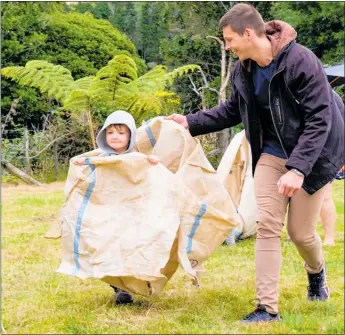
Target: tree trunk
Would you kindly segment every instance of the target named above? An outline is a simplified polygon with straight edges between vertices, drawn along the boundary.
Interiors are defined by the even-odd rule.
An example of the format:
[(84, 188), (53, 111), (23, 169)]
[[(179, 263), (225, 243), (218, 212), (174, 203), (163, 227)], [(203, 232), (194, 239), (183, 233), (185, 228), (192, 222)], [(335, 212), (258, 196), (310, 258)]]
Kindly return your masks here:
[(59, 174), (58, 157), (58, 145), (56, 141), (54, 144), (54, 160), (55, 176), (56, 178), (54, 179), (58, 180)]
[(232, 130), (230, 129), (225, 129), (217, 133), (217, 149), (220, 151), (216, 151), (222, 156), (223, 156), (230, 142)]
[(25, 170), (26, 174), (30, 175), (32, 174), (31, 165), (30, 167), (29, 150), (29, 133), (27, 128), (24, 128), (24, 143), (25, 161)]
[[(229, 76), (231, 69), (231, 59), (229, 55), (229, 62), (227, 65), (226, 52), (225, 47), (223, 41), (220, 41), (221, 51), (221, 79), (219, 95), (218, 104), (220, 104), (226, 101), (226, 88), (229, 81)], [(230, 142), (232, 135), (232, 129), (225, 129), (217, 133), (217, 147), (221, 156), (224, 154)]]
[(92, 143), (93, 149), (96, 149), (96, 142), (94, 132), (92, 118), (91, 107), (90, 105), (88, 112), (87, 110), (87, 115), (89, 128), (90, 136)]
[(202, 108), (202, 109), (204, 112), (207, 108), (205, 99), (205, 95), (204, 88), (200, 93)]
[(4, 135), (7, 131), (5, 133), (5, 129), (8, 123), (13, 117), (16, 113), (16, 111), (15, 109), (19, 102), (21, 98), (20, 97), (18, 98), (13, 100), (11, 104), (10, 109), (5, 118), (4, 122), (1, 123), (1, 127), (2, 136), (4, 136)]
[(115, 14), (115, 10), (114, 3), (110, 1), (107, 2), (108, 6), (108, 7), (111, 13), (111, 15), (113, 18)]
[(42, 184), (31, 177), (21, 170), (15, 167), (15, 166), (3, 159), (2, 159), (1, 163), (3, 167), (7, 169), (11, 174), (19, 178), (25, 182), (31, 185), (38, 186), (43, 186), (43, 184)]

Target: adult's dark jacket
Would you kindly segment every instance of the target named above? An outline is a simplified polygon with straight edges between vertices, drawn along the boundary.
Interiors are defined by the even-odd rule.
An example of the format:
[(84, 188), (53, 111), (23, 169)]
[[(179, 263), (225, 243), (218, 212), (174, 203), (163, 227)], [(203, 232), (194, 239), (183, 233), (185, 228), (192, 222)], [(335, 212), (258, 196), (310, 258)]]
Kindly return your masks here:
[[(307, 193), (312, 194), (332, 180), (338, 171), (344, 164), (344, 104), (340, 97), (332, 90), (320, 61), (311, 51), (295, 41), (297, 34), (289, 24), (276, 20), (265, 24), (267, 38), (271, 41), (273, 54), (277, 67), (269, 86), (269, 98), (271, 114), (274, 127), (288, 159), (286, 165), (288, 169), (295, 168), (302, 172), (305, 176), (303, 187)], [(209, 110), (187, 115), (187, 120), (190, 132), (194, 136), (222, 130), (236, 125), (243, 122), (247, 139), (251, 145), (253, 173), (262, 151), (262, 130), (255, 106), (255, 100), (253, 92), (252, 65), (252, 60), (247, 60), (242, 63), (237, 61), (231, 75), (231, 95), (225, 102)]]

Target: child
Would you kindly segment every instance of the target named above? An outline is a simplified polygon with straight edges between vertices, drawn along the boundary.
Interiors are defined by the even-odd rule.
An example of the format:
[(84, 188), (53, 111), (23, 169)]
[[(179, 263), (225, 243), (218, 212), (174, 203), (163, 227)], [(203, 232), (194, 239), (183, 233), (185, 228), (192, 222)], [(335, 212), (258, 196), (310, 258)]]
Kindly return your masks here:
[[(101, 130), (96, 139), (97, 145), (101, 151), (100, 156), (120, 155), (132, 152), (136, 138), (136, 128), (134, 118), (128, 113), (124, 111), (116, 111), (108, 116)], [(133, 302), (133, 298), (130, 293), (112, 286), (115, 292), (115, 304), (127, 304)], [(146, 157), (152, 165), (156, 165), (159, 162), (159, 158), (153, 155), (150, 155)], [(84, 165), (86, 158), (82, 157), (74, 160), (74, 164), (79, 165)]]
[[(108, 116), (103, 126), (96, 139), (96, 143), (101, 151), (100, 156), (107, 156), (123, 154), (132, 152), (136, 138), (136, 128), (134, 118), (128, 112), (122, 111), (116, 111)], [(154, 165), (158, 163), (159, 161), (158, 157), (153, 155), (147, 156), (149, 162)], [(85, 165), (85, 156), (74, 160), (74, 164), (79, 165)]]

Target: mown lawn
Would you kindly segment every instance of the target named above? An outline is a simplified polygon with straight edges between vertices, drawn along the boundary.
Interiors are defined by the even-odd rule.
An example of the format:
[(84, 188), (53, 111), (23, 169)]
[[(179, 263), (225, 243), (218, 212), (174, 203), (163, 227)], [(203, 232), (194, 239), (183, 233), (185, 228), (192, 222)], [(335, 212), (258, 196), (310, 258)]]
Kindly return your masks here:
[[(285, 240), (287, 235), (285, 229), (282, 237), (283, 263), (280, 285), (280, 311), (284, 320), (280, 323), (247, 326), (240, 323), (240, 319), (254, 308), (255, 290), (254, 251), (254, 239), (248, 239), (232, 247), (220, 246), (217, 251), (206, 263), (207, 274), (201, 279), (201, 289), (195, 289), (181, 271), (174, 276), (159, 298), (136, 297), (135, 305), (118, 307), (113, 304), (113, 290), (100, 280), (88, 280), (84, 282), (77, 278), (55, 273), (60, 257), (60, 240), (48, 240), (42, 237), (56, 218), (63, 201), (63, 183), (53, 183), (43, 190), (27, 186), (9, 187), (3, 184), (2, 191), (2, 320), (3, 330), (10, 334), (122, 334), (126, 333), (139, 334), (149, 333), (184, 334), (210, 333), (226, 334), (344, 334), (344, 181), (336, 181), (332, 190), (338, 213), (336, 243), (335, 247), (325, 247), (324, 252), (327, 265), (328, 281), (331, 291), (331, 300), (325, 303), (306, 302), (307, 277), (302, 262), (291, 242)], [(323, 238), (322, 228), (319, 224), (318, 231)]]

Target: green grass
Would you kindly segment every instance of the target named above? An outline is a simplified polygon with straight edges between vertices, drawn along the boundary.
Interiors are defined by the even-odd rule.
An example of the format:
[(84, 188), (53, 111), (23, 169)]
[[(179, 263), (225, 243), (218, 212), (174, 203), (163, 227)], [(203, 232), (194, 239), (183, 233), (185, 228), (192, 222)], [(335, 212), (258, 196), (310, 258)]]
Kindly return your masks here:
[[(35, 188), (26, 187), (3, 187), (2, 192), (2, 324), (8, 334), (109, 334), (122, 333), (143, 334), (147, 333), (172, 334), (182, 333), (249, 334), (344, 334), (344, 182), (336, 181), (332, 190), (337, 209), (337, 223), (336, 246), (323, 248), (327, 265), (328, 281), (331, 291), (331, 300), (325, 303), (306, 302), (306, 291), (307, 281), (303, 263), (292, 243), (286, 241), (287, 234), (285, 228), (282, 237), (283, 263), (281, 274), (279, 307), (284, 320), (278, 323), (248, 326), (240, 324), (239, 320), (254, 308), (253, 301), (255, 297), (254, 238), (246, 240), (232, 247), (221, 246), (205, 264), (207, 272), (201, 281), (201, 289), (196, 289), (179, 269), (159, 298), (148, 298), (137, 296), (135, 305), (116, 307), (113, 303), (113, 291), (101, 280), (91, 280), (82, 281), (78, 278), (65, 276), (55, 272), (59, 264), (61, 240), (46, 240), (43, 236), (57, 216), (64, 200), (62, 183), (51, 184), (46, 191), (35, 192)], [(323, 238), (323, 231), (319, 224), (318, 231)]]

